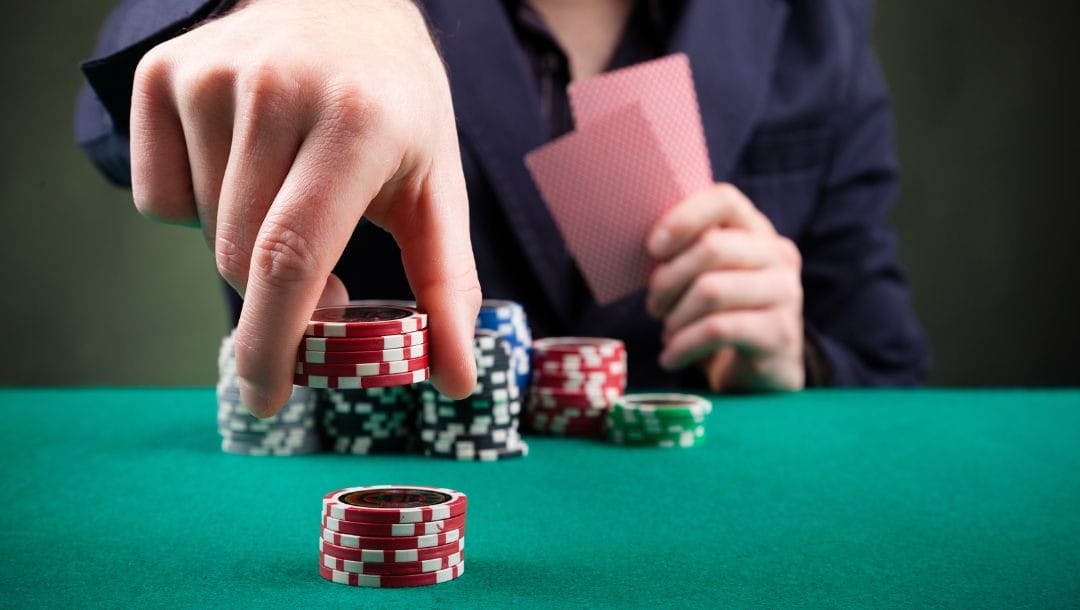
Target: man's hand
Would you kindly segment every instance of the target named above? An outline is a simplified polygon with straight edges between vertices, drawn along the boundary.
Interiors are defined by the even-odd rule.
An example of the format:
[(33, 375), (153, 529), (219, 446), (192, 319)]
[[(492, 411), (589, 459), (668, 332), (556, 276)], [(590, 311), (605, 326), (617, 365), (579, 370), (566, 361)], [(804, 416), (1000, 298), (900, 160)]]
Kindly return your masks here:
[(665, 347), (660, 357), (660, 365), (672, 371), (697, 362), (704, 368), (712, 390), (739, 389), (797, 390), (804, 386), (801, 261), (797, 246), (776, 232), (772, 225), (739, 190), (728, 184), (716, 184), (682, 201), (661, 220), (648, 239), (649, 252), (661, 262), (652, 275), (647, 302), (648, 313), (664, 321)]
[(133, 91), (131, 125), (132, 182), (135, 204), (142, 213), (157, 220), (201, 226), (222, 275), (245, 299), (237, 333), (237, 363), (243, 401), (259, 416), (274, 414), (287, 400), (298, 345), (309, 316), (317, 304), (340, 304), (349, 298), (332, 271), (362, 215), (391, 232), (401, 247), (404, 266), (420, 306), (429, 313), (434, 379), (441, 391), (456, 398), (470, 393), (476, 378), (470, 344), (481, 296), (469, 238), (468, 207), (449, 88), (443, 66), (419, 12), (409, 1), (365, 0), (253, 0), (242, 2), (233, 12), (155, 48), (139, 63)]

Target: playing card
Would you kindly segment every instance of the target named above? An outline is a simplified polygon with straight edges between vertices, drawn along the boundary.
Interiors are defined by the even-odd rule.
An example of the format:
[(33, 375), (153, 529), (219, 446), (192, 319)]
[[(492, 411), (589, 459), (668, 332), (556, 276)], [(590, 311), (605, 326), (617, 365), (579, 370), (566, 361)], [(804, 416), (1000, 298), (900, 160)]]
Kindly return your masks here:
[(664, 212), (684, 196), (654, 131), (640, 103), (632, 103), (612, 112), (528, 154), (526, 164), (587, 283), (600, 304), (609, 304), (646, 286), (653, 262), (645, 249), (647, 236)]
[(640, 104), (645, 117), (654, 129), (661, 147), (684, 194), (688, 195), (712, 183), (711, 168), (689, 61), (685, 54), (675, 54), (601, 75), (587, 80), (571, 83), (568, 90), (570, 104), (577, 128), (586, 127), (604, 118), (610, 113), (635, 102)]

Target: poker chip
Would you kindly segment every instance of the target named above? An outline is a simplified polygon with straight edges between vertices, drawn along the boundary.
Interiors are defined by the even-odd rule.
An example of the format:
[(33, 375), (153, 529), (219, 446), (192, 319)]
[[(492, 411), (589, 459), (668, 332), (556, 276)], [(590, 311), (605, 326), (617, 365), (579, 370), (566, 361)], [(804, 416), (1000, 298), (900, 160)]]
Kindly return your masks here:
[(405, 385), (422, 382), (429, 378), (429, 368), (423, 368), (414, 371), (382, 375), (361, 376), (332, 376), (308, 374), (298, 374), (293, 376), (293, 385), (327, 389), (359, 389)]
[(414, 359), (426, 356), (428, 352), (428, 343), (423, 343), (401, 348), (395, 348), (383, 350), (359, 351), (355, 352), (349, 351), (321, 351), (301, 350), (298, 354), (298, 362), (314, 364), (345, 364), (393, 362)]
[(222, 439), (221, 444), (222, 451), (239, 455), (260, 456), (289, 456), (320, 452), (324, 444), (318, 425), (320, 406), (320, 395), (313, 389), (295, 386), (287, 402), (276, 415), (265, 419), (255, 417), (241, 400), (235, 361), (235, 330), (222, 339), (218, 358), (219, 378), (217, 386), (217, 427)]
[(550, 355), (562, 357), (570, 356), (589, 361), (600, 361), (623, 358), (626, 353), (626, 348), (622, 341), (616, 339), (592, 337), (552, 337), (536, 340), (533, 344), (534, 353), (543, 360)]
[(455, 566), (434, 572), (420, 574), (383, 576), (377, 575), (359, 574), (334, 570), (323, 565), (319, 567), (321, 576), (325, 579), (335, 583), (361, 587), (394, 588), (433, 585), (453, 580), (464, 574), (465, 562), (462, 561)]
[(531, 372), (531, 355), (532, 335), (524, 308), (516, 302), (504, 300), (486, 299), (481, 304), (476, 323), (476, 328), (495, 332), (506, 339), (510, 345), (512, 358), (511, 366), (516, 377), (518, 387), (524, 389), (529, 387)]
[(303, 341), (301, 349), (308, 351), (372, 351), (403, 348), (422, 344), (427, 341), (427, 329), (401, 334), (392, 334), (370, 337), (346, 338), (306, 337)]
[(705, 421), (712, 410), (712, 403), (704, 398), (689, 394), (655, 393), (651, 394), (630, 394), (617, 399), (607, 413), (605, 423), (608, 439), (617, 444), (643, 446), (668, 447), (694, 447), (703, 443), (706, 435)]
[(319, 308), (314, 311), (305, 330), (305, 336), (318, 337), (346, 337), (350, 338), (371, 337), (380, 337), (386, 335), (412, 333), (427, 327), (427, 315), (413, 308), (387, 305), (351, 305)]
[(414, 308), (395, 305), (351, 303), (345, 306), (320, 308), (313, 311), (298, 352), (293, 381), (294, 385), (325, 389), (364, 389), (415, 384), (425, 380), (430, 376), (427, 364), (427, 316)]
[(377, 563), (363, 562), (343, 559), (320, 553), (319, 558), (321, 566), (337, 571), (355, 574), (384, 575), (382, 576), (397, 575), (421, 574), (439, 571), (458, 565), (463, 560), (463, 553), (459, 552), (443, 557), (425, 560), (420, 562), (384, 563)]
[(356, 586), (383, 587), (403, 587), (435, 584), (456, 578), (462, 573), (464, 564), (464, 536), (467, 502), (466, 494), (451, 489), (419, 486), (375, 485), (342, 489), (326, 494), (323, 499), (322, 525), (319, 543), (319, 572), (326, 580)]
[(517, 385), (518, 380), (513, 349), (509, 340), (496, 331), (476, 329), (472, 348), (477, 365), (477, 382), (472, 394), (461, 400), (454, 400), (442, 395), (428, 383), (419, 388), (420, 416), (418, 427), (420, 448), (426, 456), (469, 461), (496, 461), (526, 456), (528, 452), (528, 445), (520, 436), (521, 395)]
[(412, 451), (416, 446), (418, 406), (416, 395), (411, 386), (393, 386), (355, 390), (341, 390), (329, 389), (324, 391), (323, 428), (332, 450), (342, 454), (370, 454), (403, 453)]
[(347, 488), (329, 493), (323, 498), (324, 515), (337, 519), (373, 523), (415, 523), (449, 519), (465, 513), (468, 501), (465, 494), (451, 489), (430, 487), (387, 485), (376, 485)]
[(332, 544), (348, 548), (381, 549), (387, 550), (400, 549), (418, 549), (444, 545), (460, 539), (464, 533), (463, 529), (450, 530), (436, 534), (417, 536), (383, 537), (346, 534), (323, 529), (322, 533), (323, 539)]
[(325, 530), (351, 535), (375, 537), (413, 537), (433, 535), (462, 528), (465, 522), (465, 514), (448, 519), (415, 523), (370, 523), (336, 519), (324, 515), (322, 525)]
[(320, 537), (319, 542), (319, 553), (341, 559), (365, 563), (416, 563), (433, 559), (447, 557), (465, 550), (465, 537), (460, 538), (456, 541), (440, 546), (417, 549), (382, 550), (378, 549), (358, 549), (343, 547), (331, 544)]
[(526, 402), (525, 422), (531, 431), (553, 435), (598, 437), (603, 435), (606, 414), (616, 400), (625, 392), (627, 376), (627, 356), (625, 345), (617, 339), (589, 337), (554, 337), (536, 340), (533, 344), (533, 363), (532, 382)]
[(297, 362), (295, 370), (296, 375), (348, 376), (367, 377), (406, 373), (428, 368), (428, 356), (411, 359), (387, 362), (371, 363), (336, 364), (329, 363), (325, 364)]

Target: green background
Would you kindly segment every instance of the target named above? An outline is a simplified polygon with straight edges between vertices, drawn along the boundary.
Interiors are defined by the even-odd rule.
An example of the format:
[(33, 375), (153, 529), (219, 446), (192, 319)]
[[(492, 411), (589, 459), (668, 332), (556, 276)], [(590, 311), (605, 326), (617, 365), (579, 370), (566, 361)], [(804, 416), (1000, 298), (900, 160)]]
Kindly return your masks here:
[[(912, 276), (917, 307), (934, 343), (937, 361), (931, 382), (943, 385), (1080, 385), (1080, 287), (1077, 255), (1080, 215), (1073, 189), (1077, 151), (1077, 39), (1067, 2), (886, 0), (879, 5), (875, 40), (895, 96), (906, 183), (895, 218), (902, 236), (902, 257)], [(88, 55), (111, 0), (59, 0), (45, 3), (18, 3), (0, 23), (0, 52), (6, 63), (0, 109), (3, 144), (0, 148), (0, 224), (6, 232), (0, 243), (0, 340), (4, 345), (0, 384), (208, 384), (214, 379), (214, 355), (227, 321), (211, 259), (197, 232), (145, 222), (130, 204), (127, 193), (106, 186), (72, 144), (72, 104), (80, 79), (76, 62)]]

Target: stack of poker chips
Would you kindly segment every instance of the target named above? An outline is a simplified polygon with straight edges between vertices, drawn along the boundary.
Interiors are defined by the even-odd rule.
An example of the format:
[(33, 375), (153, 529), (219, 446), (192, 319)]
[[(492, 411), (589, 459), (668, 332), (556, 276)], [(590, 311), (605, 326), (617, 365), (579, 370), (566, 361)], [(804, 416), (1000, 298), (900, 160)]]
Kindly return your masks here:
[(613, 442), (625, 445), (668, 447), (692, 447), (702, 444), (705, 438), (705, 421), (712, 408), (711, 402), (701, 397), (687, 394), (630, 394), (617, 399), (607, 415), (607, 437)]
[(625, 391), (627, 374), (627, 352), (624, 344), (617, 339), (578, 337), (543, 338), (532, 343), (533, 359), (532, 382), (526, 407), (526, 421), (530, 429), (535, 432), (566, 436), (602, 436), (607, 412)]
[(508, 341), (492, 331), (477, 330), (474, 339), (474, 348), (478, 378), (473, 394), (462, 400), (455, 401), (441, 394), (427, 383), (420, 388), (421, 415), (419, 424), (420, 442), (425, 455), (469, 461), (496, 461), (528, 455), (528, 444), (520, 438), (519, 419), (521, 410), (520, 395), (512, 362), (512, 350)]
[(354, 390), (337, 390), (329, 389), (324, 391), (323, 427), (332, 449), (339, 453), (354, 454), (401, 453), (410, 451), (415, 448), (417, 409), (417, 398), (412, 386), (393, 386)]
[(517, 378), (518, 388), (523, 390), (529, 387), (531, 367), (531, 351), (532, 335), (524, 309), (520, 304), (511, 301), (487, 299), (482, 302), (475, 328), (493, 331), (506, 338), (510, 345), (512, 356), (512, 365)]
[(351, 304), (345, 306), (321, 308), (314, 310), (299, 351), (293, 383), (300, 386), (340, 389), (361, 389), (407, 385), (426, 380), (429, 376), (427, 341), (427, 316), (413, 308), (403, 306)]
[(323, 498), (322, 531), (319, 543), (319, 575), (332, 582), (361, 587), (405, 587), (431, 585), (455, 579), (464, 573), (464, 538), (467, 502), (466, 494), (449, 489), (425, 487), (379, 485), (348, 488), (329, 493)]
[(218, 412), (217, 419), (219, 431), (222, 437), (222, 450), (231, 453), (250, 455), (293, 455), (317, 452), (322, 448), (321, 437), (317, 428), (319, 401), (316, 391), (303, 387), (295, 387), (288, 401), (277, 415), (266, 419), (254, 417), (240, 399), (235, 358), (234, 331), (223, 339), (219, 354), (219, 381), (217, 387)]

